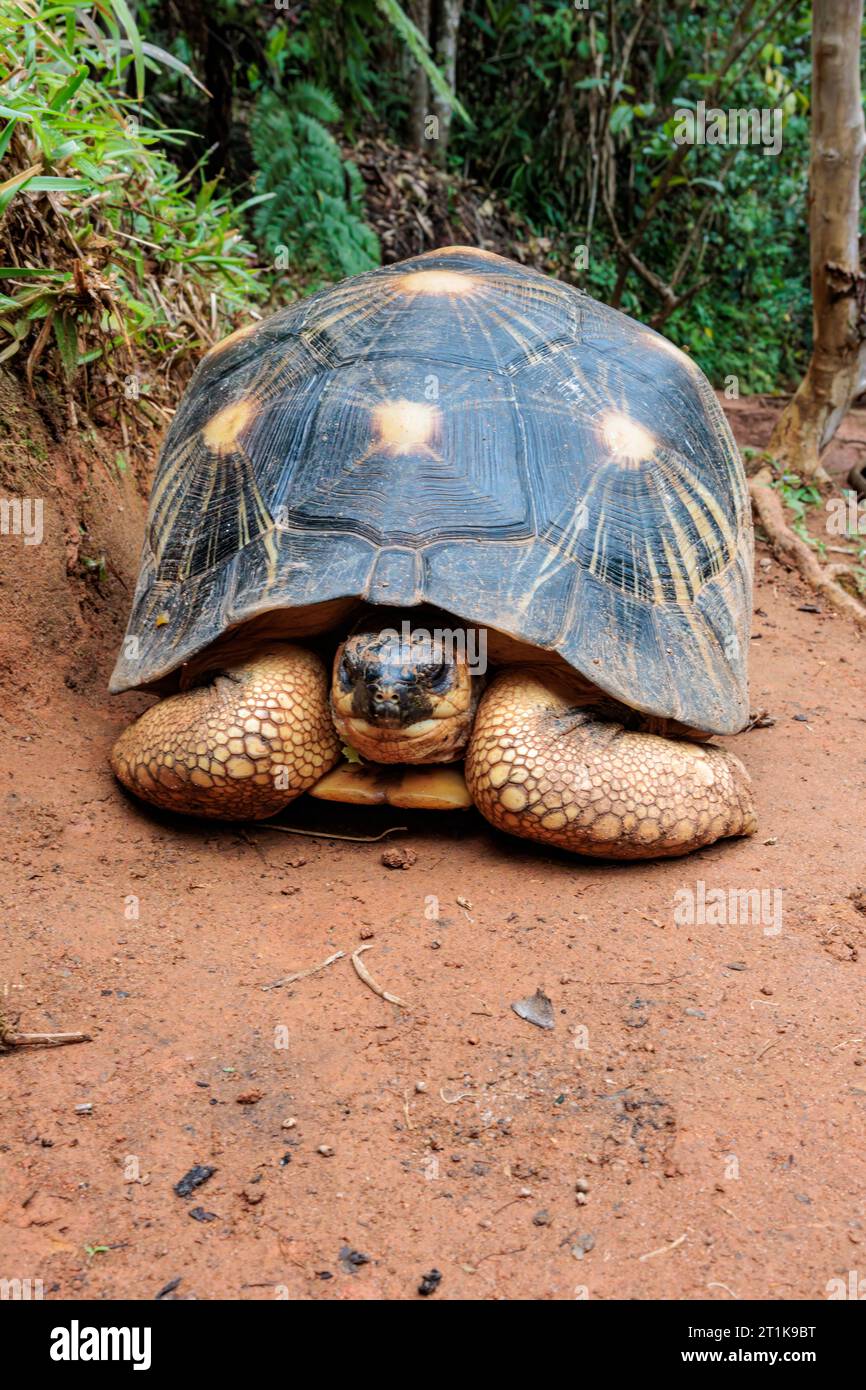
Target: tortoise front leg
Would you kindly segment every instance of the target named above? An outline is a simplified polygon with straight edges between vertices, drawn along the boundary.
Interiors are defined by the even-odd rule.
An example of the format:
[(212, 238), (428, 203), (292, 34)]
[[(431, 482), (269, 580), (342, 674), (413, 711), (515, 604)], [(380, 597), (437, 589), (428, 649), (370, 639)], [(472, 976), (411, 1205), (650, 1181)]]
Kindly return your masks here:
[(341, 751), (329, 710), (327, 671), (316, 654), (284, 642), (264, 647), (255, 657), (208, 676), (208, 683), (169, 697), (152, 706), (121, 735), (112, 749), (111, 764), (118, 779), (138, 796), (158, 806), (180, 812), (230, 820), (269, 817), (317, 781), (335, 764)]
[(481, 700), (467, 753), (465, 770), (468, 789), (481, 813), (498, 829), (588, 855), (626, 860), (681, 855), (723, 837), (753, 834), (757, 827), (749, 776), (737, 758), (719, 747), (624, 729), (622, 725), (575, 705), (573, 691), (555, 677), (513, 667), (498, 674)]

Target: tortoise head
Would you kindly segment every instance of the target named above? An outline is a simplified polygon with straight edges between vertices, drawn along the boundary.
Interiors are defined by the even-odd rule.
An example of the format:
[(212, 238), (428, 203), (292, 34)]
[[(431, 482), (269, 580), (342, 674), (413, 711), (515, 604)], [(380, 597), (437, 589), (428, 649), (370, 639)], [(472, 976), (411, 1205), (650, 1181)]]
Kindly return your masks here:
[(461, 757), (468, 739), (480, 689), (480, 680), (471, 668), (464, 643), (455, 640), (459, 633), (415, 627), (405, 618), (399, 628), (366, 624), (352, 633), (338, 649), (335, 657), (331, 693), (332, 714), (339, 736), (366, 759), (384, 763), (451, 762)]

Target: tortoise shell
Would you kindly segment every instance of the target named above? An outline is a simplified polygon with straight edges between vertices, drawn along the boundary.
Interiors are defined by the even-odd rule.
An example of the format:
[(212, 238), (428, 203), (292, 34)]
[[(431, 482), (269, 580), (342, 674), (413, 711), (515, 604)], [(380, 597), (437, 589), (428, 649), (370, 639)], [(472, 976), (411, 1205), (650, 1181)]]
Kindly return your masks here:
[(751, 605), (752, 531), (743, 466), (715, 394), (698, 367), (664, 337), (580, 291), (489, 252), (450, 246), (345, 281), (232, 334), (208, 353), (195, 372), (168, 432), (154, 484), (134, 608), (110, 688), (154, 685), (228, 631), (270, 610), (295, 610), (300, 631), (323, 630), (339, 599), (403, 606), (429, 603), (472, 624), (485, 625), (553, 654), (628, 706), (714, 733), (735, 732), (747, 719), (746, 663)]

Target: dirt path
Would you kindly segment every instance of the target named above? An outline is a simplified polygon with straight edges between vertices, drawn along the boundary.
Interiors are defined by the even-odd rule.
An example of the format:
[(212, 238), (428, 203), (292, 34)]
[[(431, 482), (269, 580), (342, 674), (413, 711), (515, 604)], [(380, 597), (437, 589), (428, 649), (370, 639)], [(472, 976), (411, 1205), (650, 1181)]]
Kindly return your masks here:
[[(828, 1279), (866, 1272), (866, 1027), (863, 1010), (866, 939), (864, 842), (866, 747), (862, 641), (842, 619), (797, 608), (815, 601), (759, 547), (751, 703), (776, 721), (732, 741), (756, 779), (760, 834), (667, 863), (619, 867), (568, 858), (495, 835), (476, 815), (403, 819), (409, 830), (377, 845), (290, 836), (261, 827), (243, 833), (151, 814), (120, 795), (105, 764), (109, 742), (144, 701), (103, 695), (125, 596), (65, 599), (40, 558), (20, 553), (5, 594), (2, 966), (8, 1010), (27, 1028), (88, 1029), (91, 1044), (0, 1057), (3, 1119), (0, 1141), (0, 1277), (42, 1278), (46, 1296), (151, 1298), (176, 1279), (175, 1298), (412, 1298), (429, 1270), (443, 1274), (435, 1298), (824, 1298)], [(677, 905), (702, 882), (709, 889), (766, 890), (764, 921), (677, 923)], [(345, 834), (371, 834), (399, 819), (300, 802), (283, 821)], [(544, 1032), (517, 1017), (509, 1005), (542, 985), (554, 1003), (555, 1028)], [(368, 970), (408, 1008), (387, 1004), (360, 981), (347, 956), (364, 943)], [(339, 952), (345, 957), (291, 986), (266, 992), (263, 985)], [(172, 1188), (196, 1164), (216, 1171), (189, 1199)], [(385, 868), (380, 858), (388, 842), (418, 856), (406, 871)]]

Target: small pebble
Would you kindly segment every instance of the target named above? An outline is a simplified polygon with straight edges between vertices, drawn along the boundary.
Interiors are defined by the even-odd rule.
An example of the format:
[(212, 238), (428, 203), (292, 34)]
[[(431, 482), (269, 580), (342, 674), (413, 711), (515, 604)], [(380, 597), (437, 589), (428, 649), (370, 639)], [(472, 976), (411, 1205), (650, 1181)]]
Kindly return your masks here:
[(423, 1094), (427, 1092), (427, 1083), (420, 1080), (415, 1082), (414, 1088), (416, 1093)]
[(243, 1106), (251, 1106), (259, 1103), (263, 1096), (263, 1092), (256, 1089), (252, 1089), (248, 1091), (240, 1094), (236, 1098), (236, 1103)]
[(582, 1193), (588, 1193), (590, 1189), (590, 1185), (587, 1179), (583, 1178), (579, 1178), (575, 1184), (576, 1191)]
[(335, 1151), (331, 1145), (327, 1144), (322, 1144), (317, 1147), (317, 1151), (321, 1156), (330, 1157), (334, 1155)]
[(358, 1268), (370, 1263), (370, 1256), (364, 1253), (347, 1246), (343, 1246), (339, 1253), (339, 1261), (345, 1272), (354, 1274)]
[(208, 1211), (201, 1206), (197, 1206), (189, 1211), (189, 1216), (198, 1222), (210, 1222), (218, 1219), (216, 1214)]
[(390, 869), (396, 869), (409, 870), (417, 861), (417, 854), (413, 850), (393, 847), (382, 852), (381, 861), (384, 866)]
[(190, 1195), (194, 1189), (200, 1186), (212, 1177), (216, 1169), (206, 1165), (194, 1165), (174, 1186), (175, 1193), (180, 1197), (184, 1198)]
[(297, 1117), (290, 1117), (283, 1120), (281, 1127), (284, 1129), (291, 1129), (297, 1126)]

